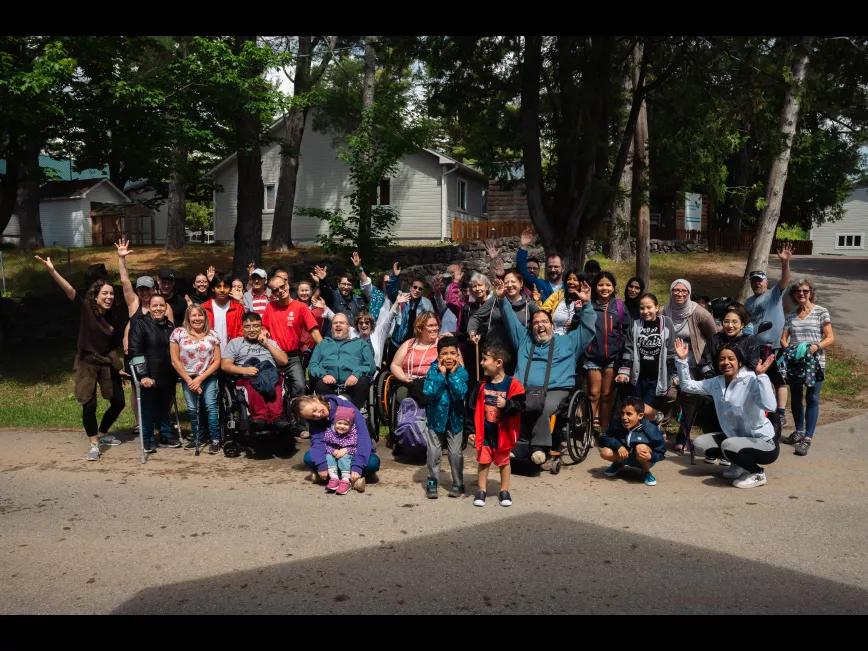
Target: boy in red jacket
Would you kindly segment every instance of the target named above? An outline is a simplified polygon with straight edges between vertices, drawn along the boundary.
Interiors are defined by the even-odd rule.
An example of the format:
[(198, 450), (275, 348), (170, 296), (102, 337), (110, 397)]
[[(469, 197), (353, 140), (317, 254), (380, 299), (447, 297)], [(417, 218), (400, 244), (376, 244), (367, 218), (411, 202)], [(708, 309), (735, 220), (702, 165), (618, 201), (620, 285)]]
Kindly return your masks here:
[(478, 489), (473, 504), (480, 507), (485, 506), (487, 481), (489, 467), (493, 463), (499, 468), (501, 481), (499, 499), (501, 506), (508, 507), (513, 503), (509, 492), (510, 474), (510, 453), (518, 438), (525, 398), (523, 385), (512, 376), (505, 375), (504, 367), (510, 360), (510, 354), (502, 344), (494, 342), (487, 345), (483, 353), (481, 364), (486, 380), (479, 388), (474, 416), (478, 467)]

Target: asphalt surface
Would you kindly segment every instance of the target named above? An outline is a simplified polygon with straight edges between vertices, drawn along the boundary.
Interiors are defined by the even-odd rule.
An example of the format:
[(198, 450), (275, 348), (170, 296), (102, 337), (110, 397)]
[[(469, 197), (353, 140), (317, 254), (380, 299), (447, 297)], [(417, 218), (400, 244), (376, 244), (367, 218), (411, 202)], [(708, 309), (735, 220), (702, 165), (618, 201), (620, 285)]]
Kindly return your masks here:
[[(657, 487), (645, 487), (636, 474), (605, 480), (596, 451), (584, 462), (554, 475), (513, 478), (514, 507), (502, 508), (491, 496), (485, 508), (472, 507), (472, 498), (426, 500), (423, 495), (424, 467), (397, 463), (385, 449), (381, 481), (362, 494), (328, 495), (304, 479), (299, 452), (289, 460), (230, 459), (162, 449), (144, 466), (139, 465), (135, 440), (108, 450), (99, 463), (86, 463), (84, 439), (79, 433), (0, 431), (0, 613), (469, 613), (868, 613), (868, 450), (864, 444), (868, 414), (819, 428), (810, 456), (796, 458), (788, 445), (768, 471), (769, 485), (753, 490), (738, 490), (718, 476), (723, 469), (673, 456), (656, 465)], [(470, 494), (477, 473), (468, 449), (465, 476)], [(492, 476), (488, 492), (496, 494), (497, 480)]]

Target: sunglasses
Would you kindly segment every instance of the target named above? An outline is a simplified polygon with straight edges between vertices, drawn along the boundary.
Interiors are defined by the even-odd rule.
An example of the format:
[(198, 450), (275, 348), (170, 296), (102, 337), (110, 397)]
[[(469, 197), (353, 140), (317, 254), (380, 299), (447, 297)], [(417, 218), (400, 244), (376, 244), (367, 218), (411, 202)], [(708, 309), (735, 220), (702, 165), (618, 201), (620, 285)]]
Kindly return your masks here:
[(369, 325), (373, 323), (374, 322), (370, 319), (361, 319), (357, 321), (357, 325), (369, 324)]
[(812, 290), (808, 289), (798, 289), (793, 293), (798, 294), (810, 294)]
[(287, 291), (287, 284), (286, 286), (285, 284), (277, 287), (270, 287), (271, 291), (276, 292), (281, 292)]
[(413, 284), (412, 289), (416, 290), (420, 290), (424, 289), (424, 287), (420, 285), (414, 285)]

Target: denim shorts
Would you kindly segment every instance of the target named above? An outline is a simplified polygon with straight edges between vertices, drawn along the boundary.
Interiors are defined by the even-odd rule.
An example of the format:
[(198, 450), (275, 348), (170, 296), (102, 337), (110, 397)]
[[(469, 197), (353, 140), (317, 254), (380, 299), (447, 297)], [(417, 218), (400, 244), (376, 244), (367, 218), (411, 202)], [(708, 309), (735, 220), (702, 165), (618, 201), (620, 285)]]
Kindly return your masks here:
[(603, 368), (608, 369), (614, 368), (615, 364), (614, 360), (607, 362), (605, 366), (601, 367), (598, 363), (589, 359), (586, 359), (582, 367), (587, 370), (603, 370)]
[(636, 385), (632, 389), (632, 395), (641, 399), (645, 405), (649, 406), (656, 410), (660, 409), (662, 404), (665, 400), (665, 396), (659, 396), (656, 394), (657, 382), (657, 378), (639, 378)]

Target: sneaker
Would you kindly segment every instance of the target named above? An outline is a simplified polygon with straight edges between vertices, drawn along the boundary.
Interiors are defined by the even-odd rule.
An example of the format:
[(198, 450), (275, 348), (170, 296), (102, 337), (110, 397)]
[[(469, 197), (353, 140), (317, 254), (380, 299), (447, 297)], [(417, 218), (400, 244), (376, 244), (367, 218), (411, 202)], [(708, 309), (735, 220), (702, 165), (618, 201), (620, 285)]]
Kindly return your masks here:
[(428, 479), (426, 487), (426, 497), (430, 499), (438, 499), (438, 484), (436, 480)]
[(341, 479), (334, 494), (341, 495), (345, 495), (351, 491), (351, 485), (349, 481), (344, 479)]
[(192, 440), (189, 440), (184, 447), (185, 450), (189, 450), (196, 449), (199, 445), (196, 441)]
[(781, 442), (787, 444), (795, 445), (796, 444), (805, 437), (805, 433), (798, 431), (793, 431), (789, 436), (785, 436), (781, 438)]
[(795, 444), (795, 454), (799, 456), (805, 456), (808, 454), (812, 441), (812, 437), (804, 437)]
[(544, 451), (540, 450), (537, 450), (532, 453), (530, 458), (532, 462), (538, 465), (542, 465), (546, 460), (546, 456)]
[(99, 444), (109, 446), (117, 446), (122, 444), (122, 441), (118, 439), (114, 436), (110, 434), (107, 434), (99, 439)]
[(758, 473), (756, 474), (749, 474), (733, 481), (733, 486), (746, 489), (761, 486), (767, 484), (767, 479), (765, 473)]
[(335, 492), (340, 484), (340, 480), (336, 477), (330, 477), (326, 486), (325, 489), (326, 492)]
[(212, 442), (211, 444), (210, 442), (208, 449), (208, 453), (213, 455), (218, 453), (220, 449), (220, 445), (219, 442)]
[(157, 447), (156, 443), (152, 441), (153, 442), (147, 443), (147, 441), (144, 445), (144, 450), (147, 454), (151, 454), (156, 453), (157, 449)]
[(719, 465), (726, 467), (732, 466), (732, 462), (722, 457), (719, 460)]
[(366, 481), (364, 477), (360, 477), (353, 483), (352, 488), (356, 490), (357, 492), (362, 493), (366, 490)]
[(482, 490), (478, 490), (475, 495), (474, 502), (473, 500), (473, 505), (478, 507), (482, 507), (485, 505), (486, 497), (486, 492)]
[(647, 486), (654, 486), (658, 483), (655, 477), (651, 472), (647, 472), (644, 477), (644, 484)]
[(161, 440), (158, 447), (165, 448), (180, 448), (181, 444), (180, 440), (176, 438), (171, 438), (164, 440), (166, 441)]
[(96, 461), (100, 459), (100, 451), (98, 445), (91, 445), (91, 446), (86, 458), (90, 461)]
[(710, 464), (716, 464), (718, 460), (715, 458), (707, 456), (705, 456), (703, 460), (705, 463)]
[(750, 473), (748, 471), (734, 464), (733, 464), (723, 472), (722, 477), (726, 479), (733, 480), (738, 479), (745, 475)]
[(609, 478), (614, 477), (618, 474), (623, 465), (623, 464), (617, 462), (612, 464), (603, 471), (604, 476)]
[(453, 485), (449, 491), (448, 496), (452, 498), (456, 498), (460, 497), (464, 494), (465, 490), (465, 486), (459, 486)]
[(511, 494), (507, 491), (500, 491), (499, 496), (499, 502), (502, 507), (507, 507), (512, 505)]

